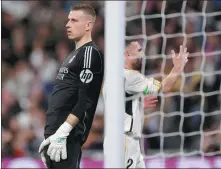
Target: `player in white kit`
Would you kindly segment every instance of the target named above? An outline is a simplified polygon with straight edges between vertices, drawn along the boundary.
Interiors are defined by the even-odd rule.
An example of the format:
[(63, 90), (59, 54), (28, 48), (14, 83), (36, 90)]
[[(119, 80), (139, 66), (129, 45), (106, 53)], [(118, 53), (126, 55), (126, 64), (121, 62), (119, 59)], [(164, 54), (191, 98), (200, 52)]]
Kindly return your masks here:
[[(125, 95), (126, 99), (125, 103), (124, 122), (125, 143), (124, 166), (126, 168), (146, 168), (141, 151), (140, 146), (140, 138), (142, 133), (143, 125), (143, 109), (141, 105), (139, 94), (148, 95), (155, 95), (161, 90), (165, 93), (170, 91), (184, 67), (188, 60), (188, 55), (187, 48), (184, 49), (181, 45), (180, 47), (180, 51), (177, 57), (175, 53), (172, 49), (172, 56), (174, 67), (171, 71), (169, 75), (161, 82), (152, 78), (147, 78), (138, 71), (141, 67), (141, 59), (144, 55), (141, 48), (140, 44), (134, 41), (127, 44), (125, 52), (125, 67), (124, 71), (125, 85)], [(155, 107), (157, 101), (156, 97), (146, 97), (144, 104), (144, 108), (148, 108)], [(110, 139), (105, 137), (104, 142), (104, 156), (106, 153), (106, 148), (111, 145), (106, 145), (105, 139)], [(103, 88), (104, 100), (105, 98), (105, 83)]]

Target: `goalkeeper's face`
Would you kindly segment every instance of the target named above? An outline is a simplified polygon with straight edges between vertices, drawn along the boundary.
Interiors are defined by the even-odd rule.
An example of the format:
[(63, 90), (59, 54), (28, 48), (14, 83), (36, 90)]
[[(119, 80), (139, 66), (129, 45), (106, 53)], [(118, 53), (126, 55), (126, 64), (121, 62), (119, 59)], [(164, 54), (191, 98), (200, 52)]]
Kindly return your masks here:
[(84, 37), (88, 32), (89, 34), (92, 28), (92, 23), (88, 15), (83, 12), (85, 11), (79, 10), (75, 11), (73, 10), (69, 13), (68, 17), (68, 21), (66, 25), (67, 33), (68, 38), (76, 41), (80, 40), (83, 36)]
[(141, 70), (142, 60), (143, 56), (144, 58), (144, 52), (143, 54), (142, 49), (139, 43), (137, 42), (131, 42), (130, 47), (129, 45), (128, 56), (127, 58), (129, 62), (131, 62), (132, 69), (135, 70), (139, 70), (137, 71)]

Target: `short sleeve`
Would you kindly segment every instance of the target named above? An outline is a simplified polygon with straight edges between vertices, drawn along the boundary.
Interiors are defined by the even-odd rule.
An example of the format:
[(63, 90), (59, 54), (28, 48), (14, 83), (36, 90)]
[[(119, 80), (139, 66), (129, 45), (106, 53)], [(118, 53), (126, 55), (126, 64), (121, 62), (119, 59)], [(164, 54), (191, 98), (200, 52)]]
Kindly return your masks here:
[(158, 93), (161, 87), (161, 83), (158, 81), (152, 78), (147, 78), (143, 75), (137, 71), (130, 70), (126, 70), (125, 73), (125, 91), (129, 93), (137, 93), (142, 92), (146, 95), (147, 94)]

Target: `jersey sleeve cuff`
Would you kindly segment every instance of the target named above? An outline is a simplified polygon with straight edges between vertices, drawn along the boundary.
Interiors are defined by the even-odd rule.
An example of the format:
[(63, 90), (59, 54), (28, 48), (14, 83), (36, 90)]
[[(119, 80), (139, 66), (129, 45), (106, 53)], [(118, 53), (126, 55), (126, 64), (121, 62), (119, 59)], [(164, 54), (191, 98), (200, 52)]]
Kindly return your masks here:
[(149, 92), (149, 88), (147, 86), (146, 88), (143, 92), (144, 95), (147, 95)]
[(76, 108), (75, 107), (72, 111), (72, 114), (76, 116), (79, 120), (81, 119), (83, 115), (83, 111), (79, 110)]
[(159, 93), (159, 92), (161, 88), (161, 82), (152, 78), (150, 79), (149, 79), (146, 87), (144, 91), (143, 92), (144, 95), (151, 94), (155, 94)]

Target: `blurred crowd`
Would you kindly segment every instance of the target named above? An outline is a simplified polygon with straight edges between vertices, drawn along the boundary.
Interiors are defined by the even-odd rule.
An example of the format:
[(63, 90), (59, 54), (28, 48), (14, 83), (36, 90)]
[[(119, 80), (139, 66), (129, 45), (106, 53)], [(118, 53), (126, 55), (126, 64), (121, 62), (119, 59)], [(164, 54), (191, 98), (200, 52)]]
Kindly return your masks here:
[[(65, 57), (73, 50), (75, 44), (67, 39), (65, 27), (68, 13), (73, 5), (79, 3), (90, 3), (95, 9), (97, 14), (97, 18), (95, 26), (93, 30), (93, 39), (104, 54), (104, 1), (77, 1), (3, 1), (2, 4), (2, 157), (20, 157), (24, 156), (35, 157), (39, 157), (38, 150), (39, 145), (43, 139), (43, 133), (45, 121), (45, 114), (47, 110), (48, 98), (53, 89), (53, 83), (60, 65)], [(221, 33), (210, 36), (206, 36), (202, 35), (186, 39), (186, 44), (191, 56), (185, 70), (186, 75), (180, 77), (172, 91), (172, 96), (163, 96), (159, 97), (160, 103), (156, 109), (144, 111), (148, 114), (156, 113), (156, 116), (145, 118), (144, 135), (156, 133), (178, 133), (168, 137), (159, 136), (144, 139), (145, 153), (152, 149), (160, 151), (163, 149), (179, 149), (200, 150), (205, 152), (220, 151), (221, 136), (220, 132), (221, 128), (220, 124), (221, 104), (220, 90), (221, 76)], [(167, 56), (172, 48), (178, 50), (183, 41), (183, 36), (177, 36), (173, 38), (167, 38), (162, 36), (158, 38), (149, 40), (137, 39), (144, 47), (146, 56), (145, 65), (145, 75), (150, 76), (154, 74), (157, 79), (162, 79), (162, 74), (168, 74), (173, 65), (171, 59)], [(104, 130), (104, 103), (101, 95), (98, 105), (94, 122), (89, 136), (87, 141), (83, 147), (86, 150), (102, 150)], [(147, 37), (155, 34), (162, 33), (161, 28), (163, 21), (160, 15), (160, 18), (146, 19), (144, 24), (141, 18), (127, 22), (126, 32), (127, 36), (139, 35), (146, 33)], [(221, 15), (214, 16), (206, 18), (206, 30), (201, 29), (205, 18), (193, 15), (186, 18), (185, 32), (188, 34), (205, 31), (206, 33), (220, 31), (221, 29)], [(126, 9), (126, 17), (140, 15), (143, 8), (143, 15), (161, 14), (163, 1), (128, 1)], [(165, 35), (177, 33), (182, 33), (183, 24), (180, 17), (174, 17), (165, 19), (164, 31)], [(202, 12), (204, 1), (188, 1), (185, 10), (186, 13), (191, 13)], [(170, 1), (166, 3), (165, 14), (180, 13), (182, 8), (182, 2), (172, 2)], [(221, 3), (215, 0), (207, 3), (206, 12), (213, 12), (221, 10)], [(199, 135), (202, 133), (190, 135), (196, 131), (219, 131), (211, 135)], [(172, 112), (179, 112), (179, 115), (169, 116), (164, 116)], [(200, 143), (201, 136), (204, 140), (202, 146)], [(149, 56), (157, 56), (163, 54), (163, 56), (152, 58)], [(187, 95), (197, 91), (201, 91), (193, 95)], [(212, 55), (206, 55), (211, 52), (216, 52)], [(187, 115), (194, 112), (194, 115)], [(188, 137), (184, 136), (189, 133)], [(161, 141), (163, 138), (163, 146)]]

